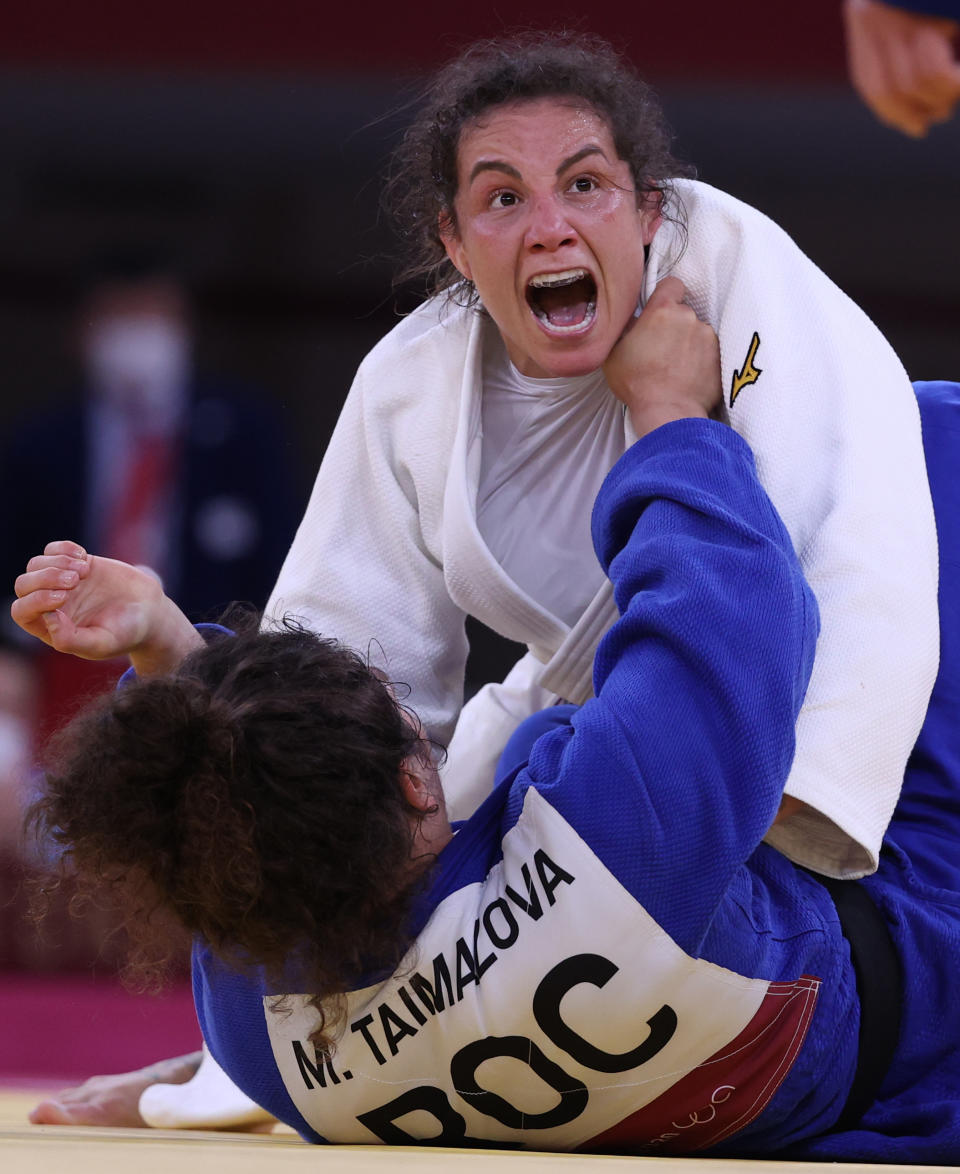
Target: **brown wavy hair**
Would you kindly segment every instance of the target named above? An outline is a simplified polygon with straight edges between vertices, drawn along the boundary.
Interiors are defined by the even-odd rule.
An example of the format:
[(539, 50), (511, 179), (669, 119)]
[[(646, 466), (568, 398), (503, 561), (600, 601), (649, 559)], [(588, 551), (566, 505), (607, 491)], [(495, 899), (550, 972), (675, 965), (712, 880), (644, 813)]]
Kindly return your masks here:
[(393, 155), (382, 200), (401, 242), (396, 281), (425, 279), (429, 294), (448, 290), (460, 304), (473, 304), (478, 299), (474, 287), (459, 274), (446, 255), (440, 228), (446, 225), (456, 230), (457, 156), (462, 131), (473, 120), (502, 104), (545, 97), (572, 98), (583, 101), (608, 123), (619, 157), (629, 164), (637, 193), (657, 193), (664, 218), (678, 219), (670, 203), (670, 178), (695, 175), (694, 167), (677, 159), (671, 151), (671, 134), (656, 94), (606, 40), (594, 35), (567, 31), (529, 31), (474, 43), (439, 72), (424, 93), (418, 112)]
[(140, 681), (98, 700), (57, 736), (42, 793), (28, 816), (35, 829), (62, 847), (64, 870), (73, 869), (87, 893), (107, 887), (119, 895), (132, 948), (127, 974), (150, 981), (164, 965), (154, 928), (168, 912), (191, 935), (200, 935), (229, 966), (264, 966), (269, 981), (282, 985), (284, 972), (294, 960), (298, 977), (309, 982), (321, 1020), (313, 1041), (329, 1047), (329, 1028), (342, 1011), (342, 996), (364, 972), (395, 968), (410, 944), (406, 917), (417, 886), (411, 855), (418, 814), (404, 797), (398, 779), (405, 763), (431, 752), (387, 685), (357, 653), (288, 621), (282, 629), (218, 639), (190, 655), (173, 676)]

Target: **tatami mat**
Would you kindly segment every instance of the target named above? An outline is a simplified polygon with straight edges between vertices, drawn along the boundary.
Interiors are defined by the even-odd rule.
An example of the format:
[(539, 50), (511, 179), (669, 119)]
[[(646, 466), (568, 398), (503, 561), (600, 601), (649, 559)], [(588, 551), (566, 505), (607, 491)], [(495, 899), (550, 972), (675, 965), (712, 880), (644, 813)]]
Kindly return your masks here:
[[(690, 1174), (694, 1170), (714, 1174), (825, 1174), (825, 1167), (820, 1164), (668, 1158), (590, 1157), (575, 1155), (422, 1148), (360, 1147), (311, 1147), (288, 1131), (266, 1134), (31, 1126), (25, 1115), (44, 1090), (0, 1090), (0, 1170), (5, 1174), (48, 1174), (52, 1171), (67, 1171), (71, 1174), (101, 1174), (116, 1171), (146, 1174), (277, 1174), (308, 1169), (319, 1174), (433, 1174), (456, 1169), (458, 1174)], [(921, 1174), (946, 1167), (889, 1166), (848, 1164), (828, 1167), (840, 1174)]]

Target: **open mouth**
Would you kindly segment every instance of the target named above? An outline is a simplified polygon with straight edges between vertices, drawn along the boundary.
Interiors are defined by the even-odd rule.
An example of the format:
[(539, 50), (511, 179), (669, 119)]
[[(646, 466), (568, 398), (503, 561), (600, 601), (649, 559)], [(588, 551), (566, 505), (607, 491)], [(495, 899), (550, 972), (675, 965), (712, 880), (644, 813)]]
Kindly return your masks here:
[(578, 268), (555, 273), (547, 273), (534, 276), (529, 282), (526, 292), (527, 301), (542, 327), (552, 334), (576, 333), (584, 330), (590, 326), (596, 314), (597, 298), (596, 282), (586, 269)]

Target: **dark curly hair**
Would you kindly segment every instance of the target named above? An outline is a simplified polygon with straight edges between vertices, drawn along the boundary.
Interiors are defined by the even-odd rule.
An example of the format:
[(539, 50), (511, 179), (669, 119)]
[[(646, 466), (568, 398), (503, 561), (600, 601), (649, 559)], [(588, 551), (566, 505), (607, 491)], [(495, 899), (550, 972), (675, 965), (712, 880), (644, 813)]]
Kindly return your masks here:
[(676, 159), (670, 151), (671, 135), (655, 93), (607, 41), (593, 35), (562, 31), (558, 32), (527, 32), (475, 43), (440, 71), (424, 94), (422, 107), (393, 156), (382, 200), (398, 234), (400, 247), (397, 281), (425, 278), (430, 293), (455, 289), (457, 300), (468, 305), (476, 300), (476, 290), (463, 279), (446, 256), (440, 229), (445, 224), (456, 230), (457, 156), (462, 131), (473, 119), (502, 104), (544, 97), (569, 97), (584, 101), (608, 123), (619, 157), (629, 164), (638, 193), (658, 193), (664, 215), (669, 216), (669, 178), (694, 175), (694, 168)]
[[(315, 994), (313, 1004), (342, 1009), (342, 993), (371, 968), (394, 968), (408, 948), (407, 911), (417, 887), (411, 856), (416, 824), (398, 781), (403, 764), (430, 751), (390, 690), (359, 655), (288, 622), (283, 629), (220, 639), (191, 654), (171, 677), (146, 679), (98, 700), (59, 734), (41, 797), (30, 811), (31, 824), (65, 848), (64, 860), (89, 892), (108, 886), (121, 896), (132, 947), (128, 974), (155, 979), (151, 924), (167, 911), (191, 934), (200, 935), (229, 966), (262, 966), (274, 982), (292, 962)], [(315, 1043), (327, 1047), (333, 1015), (314, 1032)]]

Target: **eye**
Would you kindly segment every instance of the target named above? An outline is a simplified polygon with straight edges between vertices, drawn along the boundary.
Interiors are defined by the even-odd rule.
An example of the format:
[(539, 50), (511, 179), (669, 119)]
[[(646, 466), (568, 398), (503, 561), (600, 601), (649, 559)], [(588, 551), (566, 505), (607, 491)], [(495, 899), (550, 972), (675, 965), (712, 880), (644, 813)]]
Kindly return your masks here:
[(595, 190), (598, 185), (595, 179), (587, 174), (574, 179), (571, 188), (578, 193), (589, 193)]
[(498, 190), (491, 195), (490, 200), (490, 206), (493, 208), (503, 208), (515, 206), (518, 202), (518, 198), (515, 192), (508, 190)]

